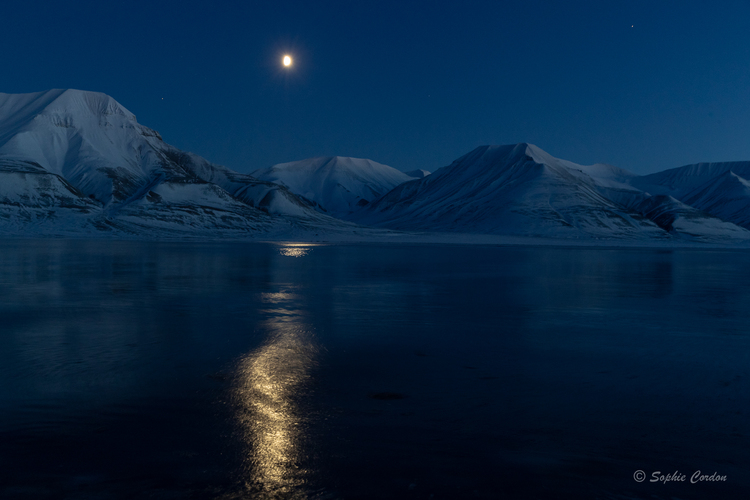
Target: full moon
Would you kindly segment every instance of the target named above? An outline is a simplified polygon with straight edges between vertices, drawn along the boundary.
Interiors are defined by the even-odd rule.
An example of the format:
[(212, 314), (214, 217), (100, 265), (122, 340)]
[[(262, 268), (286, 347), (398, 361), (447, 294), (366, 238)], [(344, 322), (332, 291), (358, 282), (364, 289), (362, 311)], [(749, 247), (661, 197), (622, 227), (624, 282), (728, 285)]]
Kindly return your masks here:
[(287, 55), (286, 54), (283, 58), (283, 65), (286, 67), (288, 67), (292, 65), (292, 60), (291, 56)]

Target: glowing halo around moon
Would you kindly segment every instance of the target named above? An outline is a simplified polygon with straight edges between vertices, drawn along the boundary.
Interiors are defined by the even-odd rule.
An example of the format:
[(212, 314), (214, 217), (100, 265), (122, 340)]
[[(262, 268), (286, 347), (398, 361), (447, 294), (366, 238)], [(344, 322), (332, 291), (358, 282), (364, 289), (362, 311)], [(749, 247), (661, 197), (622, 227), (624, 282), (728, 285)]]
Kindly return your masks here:
[(282, 61), (282, 65), (283, 63), (284, 67), (289, 67), (292, 65), (293, 61), (290, 55), (284, 55)]

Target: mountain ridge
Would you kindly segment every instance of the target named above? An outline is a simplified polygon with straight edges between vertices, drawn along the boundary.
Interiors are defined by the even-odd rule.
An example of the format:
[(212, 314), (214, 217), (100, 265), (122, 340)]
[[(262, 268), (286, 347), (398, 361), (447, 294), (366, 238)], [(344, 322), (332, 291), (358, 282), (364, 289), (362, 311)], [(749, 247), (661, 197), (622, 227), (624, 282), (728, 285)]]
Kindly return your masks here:
[(553, 157), (536, 146), (526, 143), (500, 146), (480, 146), (424, 179), (399, 186), (358, 213), (352, 220), (359, 223), (402, 230), (424, 230), (428, 228), (444, 231), (460, 231), (531, 236), (554, 235), (558, 237), (593, 239), (604, 237), (617, 238), (720, 238), (723, 233), (729, 238), (748, 238), (750, 234), (743, 229), (666, 197), (657, 198), (632, 186), (631, 181), (639, 176), (625, 170), (603, 164), (584, 166)]
[(642, 176), (608, 164), (581, 165), (554, 157), (534, 144), (487, 145), (476, 148), (432, 173), (421, 170), (405, 173), (368, 159), (335, 156), (313, 158), (279, 164), (247, 174), (238, 172), (167, 144), (158, 132), (138, 123), (134, 114), (105, 93), (57, 89), (29, 94), (0, 94), (0, 232), (40, 234), (117, 233), (158, 237), (165, 234), (210, 237), (262, 237), (269, 234), (308, 237), (314, 234), (390, 234), (394, 231), (486, 234), (587, 241), (599, 240), (732, 242), (750, 240), (750, 162), (702, 163)]
[(262, 180), (277, 183), (284, 186), (297, 195), (313, 201), (325, 212), (340, 217), (344, 217), (366, 204), (384, 194), (397, 185), (413, 178), (389, 166), (366, 159), (336, 156), (311, 158), (278, 164), (266, 169), (254, 170), (252, 175)]
[[(197, 231), (208, 234), (214, 229), (239, 232), (272, 230), (274, 225), (288, 226), (295, 219), (304, 219), (308, 224), (341, 227), (344, 223), (319, 213), (310, 205), (281, 186), (231, 171), (191, 153), (183, 152), (164, 142), (160, 134), (136, 121), (135, 115), (105, 94), (71, 90), (56, 90), (30, 94), (0, 94), (0, 180), (5, 187), (0, 200), (5, 206), (0, 217), (17, 221), (72, 217), (79, 223), (77, 215), (89, 214), (89, 225), (98, 228), (118, 227), (118, 222), (129, 221), (125, 226), (146, 230)], [(30, 175), (39, 176), (40, 182), (21, 182)]]

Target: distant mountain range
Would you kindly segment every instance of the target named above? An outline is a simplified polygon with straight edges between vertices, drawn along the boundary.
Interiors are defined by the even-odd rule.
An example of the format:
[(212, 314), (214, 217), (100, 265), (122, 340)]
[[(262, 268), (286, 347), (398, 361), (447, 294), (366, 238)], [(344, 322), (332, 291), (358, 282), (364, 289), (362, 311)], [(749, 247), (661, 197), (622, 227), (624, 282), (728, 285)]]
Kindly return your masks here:
[(329, 157), (300, 160), (242, 174), (166, 144), (157, 132), (137, 123), (135, 116), (108, 95), (74, 90), (54, 90), (30, 94), (0, 94), (0, 233), (19, 235), (97, 235), (234, 237), (303, 239), (322, 234), (360, 234), (369, 225), (371, 234), (390, 234), (393, 230), (426, 233), (463, 233), (594, 240), (750, 242), (750, 162), (697, 164), (642, 176), (605, 164), (583, 166), (553, 157), (531, 144), (479, 147), (435, 172), (416, 170), (406, 173), (367, 159)]

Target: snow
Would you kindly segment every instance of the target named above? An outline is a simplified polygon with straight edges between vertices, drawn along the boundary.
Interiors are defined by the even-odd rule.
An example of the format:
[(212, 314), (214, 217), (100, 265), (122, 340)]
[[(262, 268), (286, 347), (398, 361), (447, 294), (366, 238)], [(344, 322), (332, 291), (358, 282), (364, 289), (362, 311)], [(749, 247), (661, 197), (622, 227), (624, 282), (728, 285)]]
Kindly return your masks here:
[(722, 163), (703, 163), (681, 167), (633, 179), (630, 183), (653, 194), (668, 194), (684, 203), (715, 217), (738, 225), (750, 230), (750, 167), (750, 162), (724, 162)]
[(669, 194), (679, 199), (686, 194), (698, 188), (728, 171), (731, 171), (744, 178), (750, 178), (750, 161), (742, 162), (700, 163), (667, 170), (639, 177), (632, 179), (631, 184), (640, 189), (660, 194)]
[(750, 240), (750, 162), (700, 163), (641, 177), (607, 164), (581, 165), (554, 157), (533, 144), (479, 147), (437, 171), (416, 170), (405, 173), (365, 158), (322, 157), (281, 164), (251, 174), (242, 174), (166, 144), (159, 133), (138, 123), (134, 114), (105, 94), (75, 90), (53, 90), (29, 94), (0, 94), (0, 232), (6, 235), (72, 235), (158, 238), (163, 237), (240, 238), (276, 240), (493, 242), (497, 243), (566, 241), (590, 244), (618, 242), (647, 245), (702, 244), (746, 245)]
[[(159, 165), (160, 159), (155, 151), (161, 141), (157, 133), (137, 123), (134, 115), (110, 97), (103, 94), (73, 90), (54, 90), (32, 94), (0, 94), (0, 159), (20, 159), (37, 163), (47, 171), (65, 178), (82, 192), (106, 203), (127, 194), (127, 187), (147, 180), (149, 174)], [(119, 176), (130, 181), (127, 185), (119, 186), (112, 178), (112, 172), (119, 172)], [(125, 192), (117, 192), (121, 186)]]
[(745, 239), (750, 237), (750, 232), (687, 206), (667, 203), (667, 199), (655, 199), (630, 184), (636, 175), (618, 168), (602, 164), (584, 166), (555, 158), (534, 145), (518, 144), (502, 146), (484, 146), (476, 149), (426, 178), (401, 185), (355, 214), (352, 220), (361, 224), (404, 230), (423, 230), (584, 239), (600, 238), (653, 239), (696, 238), (713, 239), (720, 237)]
[(280, 184), (286, 187), (292, 192), (316, 203), (328, 213), (335, 216), (344, 217), (366, 204), (386, 193), (399, 184), (413, 180), (413, 178), (391, 167), (370, 160), (337, 156), (313, 158), (276, 165), (268, 169), (255, 171), (251, 174), (260, 179)]
[[(317, 212), (311, 205), (280, 186), (215, 165), (196, 155), (183, 152), (165, 143), (157, 132), (138, 123), (134, 115), (106, 94), (73, 90), (53, 90), (34, 94), (0, 94), (0, 169), (1, 173), (0, 203), (23, 208), (25, 212), (55, 207), (82, 207), (93, 214), (88, 224), (95, 228), (123, 227), (121, 222), (126, 220), (143, 229), (147, 226), (161, 227), (163, 222), (182, 224), (187, 231), (198, 226), (209, 231), (212, 224), (228, 230), (234, 224), (243, 231), (249, 226), (269, 229), (275, 224), (288, 225), (286, 218), (301, 218), (313, 225), (338, 225), (342, 223)], [(38, 217), (48, 217), (43, 210)], [(134, 217), (142, 220), (136, 225)]]

